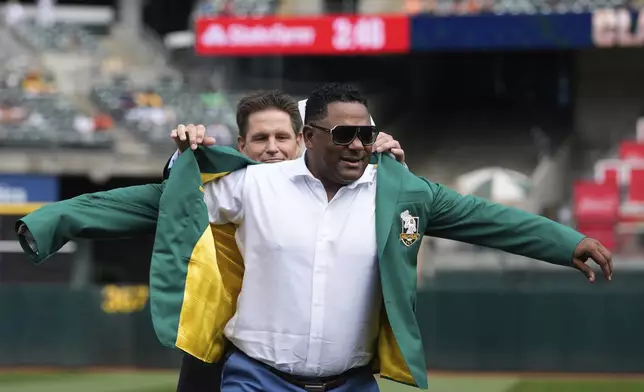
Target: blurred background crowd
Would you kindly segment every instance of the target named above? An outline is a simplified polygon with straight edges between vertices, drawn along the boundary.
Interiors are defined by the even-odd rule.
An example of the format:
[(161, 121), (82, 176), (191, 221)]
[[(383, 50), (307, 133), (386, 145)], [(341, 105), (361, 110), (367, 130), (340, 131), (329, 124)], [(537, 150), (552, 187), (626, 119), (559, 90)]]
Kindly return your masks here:
[[(15, 321), (0, 326), (0, 365), (115, 366), (174, 367), (178, 362), (155, 342), (147, 311), (147, 285), (151, 239), (73, 242), (44, 265), (35, 267), (22, 255), (13, 233), (15, 219), (46, 203), (121, 186), (160, 181), (163, 166), (174, 149), (168, 133), (178, 124), (203, 124), (219, 144), (234, 146), (238, 135), (235, 122), (236, 103), (243, 94), (258, 89), (280, 88), (300, 100), (319, 83), (327, 81), (353, 82), (367, 94), (374, 122), (401, 142), (412, 172), (468, 193), (537, 213), (571, 226), (604, 242), (615, 253), (615, 285), (592, 293), (601, 297), (603, 306), (587, 307), (582, 277), (556, 267), (447, 240), (426, 238), (418, 265), (422, 275), (419, 307), (430, 367), (441, 370), (644, 372), (643, 287), (638, 281), (644, 263), (644, 25), (643, 0), (87, 0), (0, 1), (0, 314)], [(611, 341), (580, 350), (564, 340), (567, 323), (593, 324), (593, 329), (581, 333), (590, 339), (611, 328)], [(30, 321), (35, 318), (53, 325), (38, 354)], [(84, 328), (73, 349), (62, 356), (53, 345), (68, 341), (80, 323)], [(104, 324), (117, 328), (129, 343), (115, 344)], [(303, 44), (295, 38), (304, 31), (312, 32), (314, 39)], [(121, 304), (107, 312), (103, 304), (112, 300)], [(36, 309), (48, 302), (48, 314)], [(523, 335), (541, 338), (530, 342)], [(552, 323), (548, 331), (539, 324)], [(21, 329), (21, 339), (11, 335)]]

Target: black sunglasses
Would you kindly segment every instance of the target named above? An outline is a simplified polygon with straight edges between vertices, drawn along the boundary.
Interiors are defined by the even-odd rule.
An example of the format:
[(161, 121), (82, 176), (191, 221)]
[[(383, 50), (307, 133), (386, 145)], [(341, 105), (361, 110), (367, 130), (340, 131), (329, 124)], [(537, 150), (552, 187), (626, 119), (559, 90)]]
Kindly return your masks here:
[(308, 124), (309, 127), (323, 131), (328, 132), (331, 136), (333, 143), (340, 146), (348, 146), (355, 140), (356, 136), (364, 146), (369, 146), (374, 144), (379, 132), (375, 126), (369, 125), (337, 125), (332, 128), (328, 128), (313, 124)]

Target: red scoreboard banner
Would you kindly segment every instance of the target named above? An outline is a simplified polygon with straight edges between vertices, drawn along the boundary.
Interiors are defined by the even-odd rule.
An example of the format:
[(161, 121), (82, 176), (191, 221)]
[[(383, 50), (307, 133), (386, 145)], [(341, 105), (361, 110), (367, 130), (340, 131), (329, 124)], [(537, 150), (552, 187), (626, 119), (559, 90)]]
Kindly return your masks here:
[(195, 25), (195, 49), (197, 54), (205, 56), (243, 56), (266, 55), (319, 55), (408, 53), (410, 49), (410, 30), (408, 17), (395, 15), (383, 16), (373, 16), (328, 16), (294, 17), (231, 18), (223, 17), (198, 19)]

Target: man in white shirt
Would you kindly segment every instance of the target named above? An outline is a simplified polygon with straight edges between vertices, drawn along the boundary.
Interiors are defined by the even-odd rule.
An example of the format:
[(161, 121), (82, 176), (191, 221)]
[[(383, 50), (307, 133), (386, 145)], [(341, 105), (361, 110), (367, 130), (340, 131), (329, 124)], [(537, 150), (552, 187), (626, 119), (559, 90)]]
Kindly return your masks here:
[(232, 173), (218, 181), (205, 184), (205, 199), (211, 222), (219, 224), (231, 222), (238, 226), (236, 240), (244, 258), (245, 270), (242, 287), (237, 303), (237, 311), (225, 328), (225, 336), (235, 347), (223, 367), (221, 390), (225, 392), (258, 391), (314, 391), (325, 383), (338, 392), (358, 391), (363, 392), (379, 391), (370, 364), (374, 356), (380, 306), (382, 298), (377, 265), (375, 226), (376, 170), (369, 162), (378, 131), (371, 124), (366, 102), (357, 90), (345, 85), (329, 84), (314, 91), (307, 101), (304, 138), (307, 150), (300, 159), (268, 165), (255, 165)]
[[(278, 91), (265, 91), (251, 94), (241, 99), (237, 108), (237, 121), (239, 129), (238, 149), (246, 155), (259, 162), (272, 163), (296, 159), (300, 154), (300, 146), (302, 142), (302, 129), (304, 117), (304, 100), (298, 104), (292, 97)], [(221, 384), (221, 363), (206, 364), (186, 354), (182, 363), (177, 392), (218, 392)], [(214, 138), (206, 136), (205, 127), (192, 125), (180, 125), (170, 133), (177, 146), (178, 150), (166, 167), (166, 175), (180, 151), (190, 148), (196, 148), (197, 144), (210, 145), (216, 144)], [(372, 149), (379, 151), (390, 151), (398, 161), (404, 163), (404, 152), (397, 141), (385, 133), (379, 133)], [(300, 195), (294, 194), (292, 198), (297, 199)]]

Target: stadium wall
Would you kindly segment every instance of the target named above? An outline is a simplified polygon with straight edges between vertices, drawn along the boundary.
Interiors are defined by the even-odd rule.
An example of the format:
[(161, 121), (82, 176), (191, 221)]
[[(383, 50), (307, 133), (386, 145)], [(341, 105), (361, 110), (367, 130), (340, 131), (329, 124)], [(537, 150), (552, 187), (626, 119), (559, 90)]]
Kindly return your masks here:
[[(644, 273), (615, 274), (614, 283), (590, 285), (575, 271), (553, 272), (439, 272), (418, 295), (417, 310), (430, 370), (576, 372), (617, 372), (644, 373), (644, 335), (641, 327), (644, 323), (644, 288), (641, 284)], [(179, 354), (159, 345), (152, 327), (149, 310), (147, 286), (109, 286), (72, 290), (64, 286), (16, 285), (0, 287), (0, 311), (4, 320), (0, 325), (0, 366), (52, 366), (73, 367), (96, 366), (154, 368), (173, 368), (179, 364)]]
[(641, 330), (644, 323), (644, 287), (641, 283), (644, 273), (631, 271), (620, 274), (618, 266), (612, 283), (608, 284), (601, 278), (592, 286), (576, 271), (538, 271), (520, 270), (504, 272), (439, 272), (434, 280), (425, 283), (425, 291), (418, 294), (417, 307), (429, 369), (477, 371), (644, 373), (644, 335)]
[(0, 326), (0, 366), (77, 367), (97, 366), (151, 368), (175, 368), (180, 364), (179, 354), (160, 345), (153, 330), (148, 305), (147, 286), (112, 286), (75, 290), (62, 286), (28, 285), (0, 286), (0, 310), (3, 316)]

